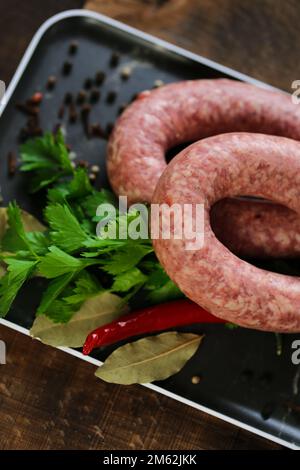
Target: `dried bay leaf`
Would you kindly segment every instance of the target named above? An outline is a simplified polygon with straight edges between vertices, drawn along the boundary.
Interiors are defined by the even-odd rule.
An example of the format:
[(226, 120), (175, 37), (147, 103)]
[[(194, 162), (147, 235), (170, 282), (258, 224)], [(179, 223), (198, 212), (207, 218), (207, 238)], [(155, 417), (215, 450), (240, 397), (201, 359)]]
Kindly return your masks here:
[(25, 232), (43, 232), (47, 229), (46, 228), (41, 222), (29, 213), (23, 210), (21, 212), (21, 217), (24, 227)]
[(0, 209), (0, 239), (1, 241), (3, 237), (7, 228), (7, 219), (8, 221), (7, 214), (7, 209), (2, 207)]
[(144, 338), (134, 342), (125, 345), (117, 349), (108, 357), (103, 365), (96, 370), (96, 376), (108, 382), (127, 385), (137, 383), (146, 383), (158, 380), (163, 380), (172, 375), (178, 372), (195, 353), (203, 338), (203, 336), (187, 333), (168, 332), (158, 335)]
[(125, 307), (122, 299), (116, 295), (106, 292), (105, 292), (90, 298), (83, 304), (78, 312), (76, 312), (68, 323), (55, 323), (45, 315), (40, 315), (36, 318), (30, 331), (31, 336), (40, 340), (45, 344), (57, 347), (59, 346), (72, 347), (82, 347), (88, 334), (93, 330), (116, 319), (126, 312), (127, 308)]
[[(31, 232), (40, 231), (42, 232), (46, 230), (46, 227), (41, 223), (33, 216), (29, 213), (23, 210), (21, 212), (21, 216), (25, 231), (26, 232)], [(7, 207), (1, 207), (0, 210), (0, 240), (2, 239), (8, 227)]]

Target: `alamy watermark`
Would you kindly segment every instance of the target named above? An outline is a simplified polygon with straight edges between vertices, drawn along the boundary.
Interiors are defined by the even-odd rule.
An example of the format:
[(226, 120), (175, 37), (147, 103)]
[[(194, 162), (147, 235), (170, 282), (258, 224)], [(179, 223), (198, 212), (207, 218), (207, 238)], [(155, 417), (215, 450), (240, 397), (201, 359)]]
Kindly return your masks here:
[(4, 341), (0, 340), (0, 365), (5, 365), (6, 363), (6, 345)]
[(0, 82), (0, 106), (2, 103), (2, 101), (5, 94), (5, 84), (1, 79)]
[(291, 348), (295, 350), (294, 351), (291, 356), (291, 360), (294, 365), (299, 365), (300, 363), (300, 340), (294, 340), (291, 345)]
[[(96, 215), (99, 219), (96, 230), (98, 238), (113, 239), (130, 239), (134, 240), (151, 238), (152, 240), (161, 239), (165, 239), (184, 240), (184, 244), (186, 250), (198, 250), (202, 248), (204, 243), (204, 204), (151, 204), (150, 208), (144, 204), (139, 203), (131, 205), (128, 209), (127, 196), (120, 196), (118, 210), (114, 205), (109, 203), (101, 204), (97, 207)], [(115, 217), (119, 214), (117, 224)], [(130, 221), (130, 215), (134, 216)], [(127, 217), (122, 219), (126, 213)]]

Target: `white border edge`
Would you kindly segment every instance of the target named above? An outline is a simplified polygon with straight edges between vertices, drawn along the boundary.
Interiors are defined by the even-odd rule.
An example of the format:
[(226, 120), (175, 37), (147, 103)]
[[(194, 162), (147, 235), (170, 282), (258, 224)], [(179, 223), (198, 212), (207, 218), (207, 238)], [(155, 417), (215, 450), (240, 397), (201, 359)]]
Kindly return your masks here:
[[(153, 42), (158, 46), (213, 68), (223, 73), (228, 74), (237, 79), (245, 81), (267, 89), (278, 89), (261, 81), (223, 65), (174, 45), (168, 42), (132, 27), (98, 13), (88, 10), (73, 9), (62, 12), (51, 17), (42, 24), (33, 37), (25, 52), (0, 104), (0, 117), (9, 101), (39, 42), (47, 30), (56, 23), (67, 18), (82, 16), (100, 21), (106, 25), (110, 25), (130, 34), (132, 34), (146, 41)], [(142, 384), (147, 388), (187, 405), (255, 434), (293, 450), (300, 450), (300, 447), (237, 420), (180, 396), (152, 384)], [(101, 362), (72, 349), (64, 347), (57, 348), (75, 357), (90, 363), (96, 366), (101, 366)], [(0, 324), (12, 329), (29, 337), (29, 330), (4, 319), (0, 319)]]

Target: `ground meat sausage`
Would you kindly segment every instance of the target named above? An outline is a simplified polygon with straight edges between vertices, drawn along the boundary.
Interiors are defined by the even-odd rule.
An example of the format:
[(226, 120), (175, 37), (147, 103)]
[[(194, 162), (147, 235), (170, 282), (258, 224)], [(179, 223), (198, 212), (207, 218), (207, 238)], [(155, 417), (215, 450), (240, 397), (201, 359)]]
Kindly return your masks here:
[(210, 214), (212, 228), (218, 239), (236, 255), (246, 258), (252, 257), (263, 258), (279, 257), (277, 258), (293, 258), (300, 255), (300, 217), (293, 211), (281, 205), (267, 202), (260, 200), (254, 200), (249, 204), (248, 200), (240, 198), (232, 198), (219, 201), (212, 207)]
[[(119, 195), (127, 195), (130, 203), (137, 202), (150, 202), (157, 182), (166, 165), (165, 155), (168, 149), (185, 142), (191, 142), (213, 135), (229, 132), (257, 132), (289, 137), (300, 141), (300, 108), (293, 103), (288, 95), (280, 92), (259, 88), (253, 85), (226, 79), (209, 79), (174, 83), (154, 90), (141, 93), (138, 97), (124, 112), (119, 119), (109, 141), (107, 165), (108, 175), (113, 189)], [(276, 243), (270, 243), (270, 230), (264, 226), (264, 220), (270, 222), (270, 205), (253, 206), (251, 202), (245, 202), (243, 206), (236, 204), (233, 209), (235, 226), (231, 222), (229, 209), (227, 224), (218, 224), (218, 208), (221, 210), (222, 204), (214, 210), (214, 218), (217, 228), (223, 227), (219, 234), (221, 240), (228, 241), (231, 247), (238, 252), (244, 236), (239, 237), (239, 227), (244, 225), (246, 209), (250, 219), (256, 218), (259, 209), (261, 219), (260, 232), (255, 239), (249, 238), (244, 251), (249, 249), (249, 255), (257, 256), (300, 255), (300, 241), (299, 237), (300, 219), (288, 209), (271, 209), (272, 216), (275, 216), (272, 234), (276, 236)], [(281, 228), (280, 237), (276, 232), (276, 226)]]
[[(187, 250), (187, 239), (185, 235), (180, 239), (162, 239), (161, 234), (159, 238), (153, 241), (155, 251), (161, 263), (171, 278), (188, 297), (215, 315), (245, 327), (278, 332), (300, 332), (300, 278), (283, 275), (262, 270), (240, 259), (228, 250), (216, 237), (211, 228), (209, 212), (212, 205), (218, 200), (242, 194), (247, 194), (273, 200), (300, 214), (300, 143), (293, 140), (281, 137), (247, 133), (229, 133), (202, 140), (190, 146), (174, 158), (165, 170), (158, 183), (152, 203), (173, 205), (193, 204), (195, 210), (195, 203), (204, 205), (204, 242), (202, 247), (195, 250)], [(173, 224), (171, 234), (176, 230)]]

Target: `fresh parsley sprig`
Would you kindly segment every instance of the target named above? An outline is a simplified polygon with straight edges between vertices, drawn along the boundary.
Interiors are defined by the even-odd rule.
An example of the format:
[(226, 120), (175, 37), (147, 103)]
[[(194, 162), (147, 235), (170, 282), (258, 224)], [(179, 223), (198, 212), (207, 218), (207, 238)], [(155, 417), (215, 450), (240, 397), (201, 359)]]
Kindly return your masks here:
[(68, 150), (65, 144), (62, 132), (59, 130), (57, 134), (45, 133), (44, 136), (29, 140), (21, 146), (21, 165), (20, 170), (24, 172), (31, 172), (31, 179), (30, 192), (34, 193), (45, 187), (49, 186), (60, 179), (61, 177), (73, 174), (74, 170), (70, 159)]
[[(7, 223), (1, 243), (0, 257), (6, 266), (6, 272), (0, 281), (0, 315), (4, 316), (10, 309), (13, 301), (27, 279), (36, 275), (43, 276), (49, 280), (48, 288), (44, 291), (37, 313), (46, 315), (55, 322), (64, 323), (69, 321), (73, 315), (87, 299), (105, 290), (121, 295), (126, 302), (134, 299), (139, 291), (148, 302), (156, 303), (183, 295), (168, 277), (155, 256), (150, 239), (133, 240), (119, 236), (119, 229), (128, 231), (129, 225), (139, 214), (134, 212), (115, 214), (100, 237), (96, 235), (96, 225), (100, 218), (95, 215), (98, 205), (104, 203), (115, 204), (116, 197), (107, 189), (97, 190), (90, 184), (87, 168), (73, 168), (62, 133), (54, 135), (48, 133), (41, 137), (27, 142), (21, 146), (21, 170), (29, 175), (31, 191), (47, 190), (46, 206), (44, 212), (44, 220), (46, 227), (44, 231), (31, 231), (25, 230), (22, 219), (22, 212), (16, 203), (12, 202), (7, 209)], [(114, 237), (107, 237), (107, 231), (115, 233)]]

